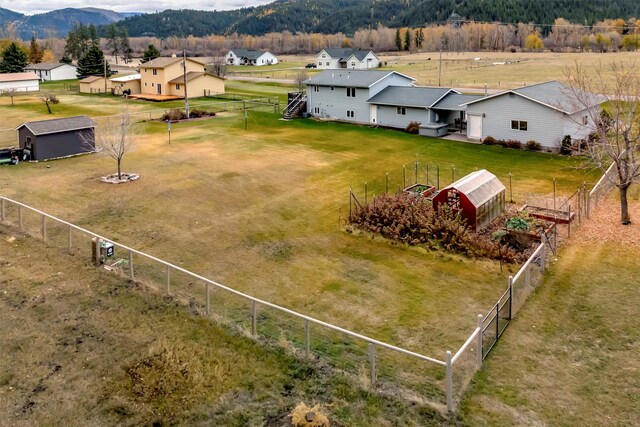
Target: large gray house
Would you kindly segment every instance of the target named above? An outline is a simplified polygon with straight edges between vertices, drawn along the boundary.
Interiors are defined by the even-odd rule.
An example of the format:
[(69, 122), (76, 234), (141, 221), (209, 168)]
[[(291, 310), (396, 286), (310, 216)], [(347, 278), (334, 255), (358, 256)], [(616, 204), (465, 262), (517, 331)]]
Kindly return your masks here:
[(582, 105), (571, 92), (570, 88), (557, 81), (552, 81), (506, 91), (490, 96), (480, 98), (466, 103), (468, 124), (467, 131), (467, 138), (481, 140), (489, 136), (496, 139), (509, 140), (517, 140), (523, 143), (534, 140), (545, 148), (557, 150), (561, 147), (561, 142), (565, 135), (569, 135), (574, 139), (582, 139), (587, 137), (595, 127), (593, 120), (594, 114), (590, 114), (589, 109), (599, 109), (601, 104), (607, 98), (593, 94), (589, 96), (591, 100), (588, 106)]
[(313, 116), (357, 123), (371, 123), (371, 105), (368, 100), (389, 86), (402, 86), (407, 87), (412, 86), (415, 79), (394, 71), (335, 70), (327, 70), (312, 77), (304, 82), (307, 86), (307, 112)]

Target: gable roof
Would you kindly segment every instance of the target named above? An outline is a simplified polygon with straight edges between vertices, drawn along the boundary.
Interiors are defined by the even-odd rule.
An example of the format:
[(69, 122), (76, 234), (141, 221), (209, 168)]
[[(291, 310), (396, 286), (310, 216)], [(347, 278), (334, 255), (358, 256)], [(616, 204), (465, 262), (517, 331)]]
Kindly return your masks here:
[(52, 63), (50, 62), (48, 63), (29, 64), (26, 68), (25, 66), (25, 70), (33, 70), (50, 71), (56, 68), (66, 65), (76, 68), (77, 67), (71, 64), (61, 63)]
[(141, 80), (141, 74), (137, 73), (133, 74), (130, 74), (111, 78), (109, 79), (113, 82), (127, 82), (137, 80)]
[[(176, 56), (177, 57), (159, 57), (145, 63), (140, 64), (140, 68), (154, 68), (161, 69), (180, 61), (184, 58)], [(196, 59), (187, 56), (186, 60), (202, 65), (206, 65)]]
[(5, 74), (0, 73), (0, 82), (26, 81), (27, 80), (40, 80), (40, 77), (34, 73), (30, 72), (23, 72), (21, 73), (3, 73)]
[(451, 92), (442, 98), (433, 105), (432, 104), (432, 108), (436, 109), (454, 111), (461, 111), (466, 110), (466, 103), (485, 97), (482, 95), (471, 95)]
[(506, 190), (505, 186), (501, 182), (495, 175), (483, 169), (471, 173), (465, 176), (448, 186), (442, 190), (453, 188), (466, 195), (470, 202), (477, 207), (481, 206), (492, 197)]
[(92, 119), (87, 116), (81, 115), (83, 116), (78, 116), (65, 118), (40, 121), (28, 122), (21, 124), (16, 130), (26, 127), (28, 129), (35, 135), (42, 135), (90, 128), (94, 128), (96, 124)]
[[(211, 74), (204, 72), (189, 72), (186, 74), (186, 78), (187, 82), (191, 81), (206, 75), (207, 76), (215, 78), (222, 80), (224, 80), (224, 78)], [(169, 81), (168, 82), (168, 83), (179, 84), (184, 84), (184, 77), (185, 76), (181, 75)]]
[(572, 114), (585, 109), (605, 102), (607, 98), (603, 96), (595, 94), (582, 92), (581, 98), (589, 101), (590, 105), (584, 106), (573, 93), (571, 88), (557, 81), (550, 81), (533, 85), (505, 91), (497, 94), (481, 98), (467, 103), (467, 105), (480, 102), (509, 94), (514, 94), (566, 114)]
[(268, 51), (262, 51), (243, 49), (231, 49), (230, 52), (233, 52), (237, 57), (251, 59), (249, 60), (253, 60), (257, 59), (266, 53), (271, 53)]
[(370, 52), (373, 53), (373, 51), (369, 50), (358, 50), (350, 48), (323, 48), (316, 56), (320, 55), (324, 50), (331, 58), (337, 58), (344, 62), (351, 56), (355, 56), (358, 60), (362, 61)]
[(451, 92), (458, 93), (452, 89), (448, 88), (430, 87), (411, 87), (389, 86), (367, 100), (368, 103), (377, 104), (412, 107), (430, 108), (434, 104)]
[(367, 88), (390, 75), (397, 75), (412, 81), (416, 79), (394, 71), (364, 70), (339, 69), (341, 70), (326, 70), (302, 82), (307, 85), (330, 86)]
[(92, 83), (99, 80), (104, 79), (104, 77), (100, 76), (89, 76), (79, 81), (79, 83)]

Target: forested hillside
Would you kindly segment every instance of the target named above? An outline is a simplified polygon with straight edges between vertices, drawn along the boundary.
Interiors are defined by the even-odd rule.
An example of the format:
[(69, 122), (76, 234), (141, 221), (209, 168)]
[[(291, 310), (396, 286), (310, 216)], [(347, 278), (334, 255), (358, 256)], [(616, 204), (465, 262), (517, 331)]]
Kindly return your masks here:
[(629, 19), (640, 15), (640, 2), (635, 0), (416, 0), (278, 0), (273, 3), (264, 6), (226, 11), (206, 12), (186, 10), (170, 10), (128, 18), (118, 24), (128, 29), (130, 36), (152, 35), (159, 37), (178, 36), (240, 33), (241, 34), (258, 35), (286, 30), (293, 32), (345, 33), (352, 34), (359, 29), (380, 24), (390, 27), (410, 26), (416, 27), (431, 23), (440, 23), (448, 20), (454, 12), (464, 20), (515, 23), (520, 22), (542, 24), (543, 29), (560, 16), (574, 23), (591, 24), (609, 18)]

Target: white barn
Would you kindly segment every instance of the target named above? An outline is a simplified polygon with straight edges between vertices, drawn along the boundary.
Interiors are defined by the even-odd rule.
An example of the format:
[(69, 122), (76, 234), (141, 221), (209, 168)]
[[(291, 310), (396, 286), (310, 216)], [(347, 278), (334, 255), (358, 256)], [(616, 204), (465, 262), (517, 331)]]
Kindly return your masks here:
[(31, 72), (24, 72), (22, 73), (10, 73), (0, 74), (0, 91), (6, 89), (14, 89), (20, 92), (35, 91), (39, 91), (39, 82), (40, 80), (39, 76)]
[(30, 64), (25, 68), (24, 72), (32, 72), (37, 75), (38, 75), (41, 81), (50, 81), (69, 80), (77, 78), (77, 68), (76, 66), (64, 63), (41, 63), (37, 64)]

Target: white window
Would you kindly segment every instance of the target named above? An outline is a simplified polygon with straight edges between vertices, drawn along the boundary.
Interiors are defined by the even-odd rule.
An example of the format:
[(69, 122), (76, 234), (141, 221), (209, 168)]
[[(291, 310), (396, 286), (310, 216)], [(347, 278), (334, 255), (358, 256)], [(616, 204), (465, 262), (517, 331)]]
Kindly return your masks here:
[(406, 115), (406, 107), (397, 107), (397, 114), (400, 115)]
[(180, 84), (176, 84), (176, 90), (180, 90)]
[(352, 62), (351, 65), (353, 67), (357, 66), (356, 65), (356, 62)]
[(354, 116), (354, 111), (352, 110), (347, 110), (347, 117), (349, 118), (353, 118)]
[(322, 56), (322, 58), (326, 58), (326, 54), (323, 53)]
[(355, 88), (347, 88), (347, 97), (355, 97)]
[(511, 130), (527, 131), (528, 129), (528, 123), (527, 121), (517, 120), (511, 120)]

